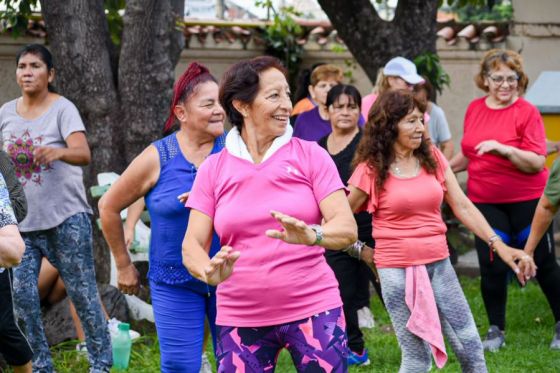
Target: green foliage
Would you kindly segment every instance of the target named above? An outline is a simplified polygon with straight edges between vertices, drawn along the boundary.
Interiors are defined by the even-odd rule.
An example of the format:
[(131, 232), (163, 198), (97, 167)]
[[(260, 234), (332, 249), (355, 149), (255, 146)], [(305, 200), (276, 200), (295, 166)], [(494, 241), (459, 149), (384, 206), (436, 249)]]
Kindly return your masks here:
[(123, 25), (122, 12), (125, 8), (126, 4), (126, 0), (105, 0), (104, 2), (108, 24), (110, 36), (112, 41), (115, 45), (120, 45), (121, 36), (122, 36)]
[(0, 20), (3, 26), (3, 29), (11, 27), (13, 38), (20, 36), (26, 32), (28, 26), (28, 22), (32, 15), (33, 11), (39, 3), (39, 0), (1, 0), (0, 5), (5, 8), (5, 10), (0, 11)]
[(428, 78), (434, 89), (441, 95), (444, 86), (450, 86), (450, 77), (445, 71), (442, 66), (438, 55), (434, 53), (430, 52), (425, 52), (415, 57), (413, 61), (417, 68), (419, 74), (424, 76)]
[(513, 15), (513, 9), (511, 4), (497, 1), (471, 0), (469, 1), (459, 1), (450, 8), (457, 13), (460, 22), (470, 22), (493, 21), (508, 21), (512, 19)]
[(268, 10), (273, 15), (271, 21), (264, 27), (263, 34), (266, 44), (266, 53), (280, 59), (288, 70), (290, 75), (290, 80), (295, 78), (299, 69), (302, 59), (303, 47), (297, 43), (298, 38), (302, 37), (304, 32), (300, 25), (295, 21), (294, 16), (299, 16), (299, 13), (292, 7), (284, 7), (279, 10), (275, 10), (271, 0), (256, 0), (255, 5)]
[[(0, 5), (6, 9), (0, 12), (0, 22), (2, 22), (4, 29), (10, 27), (12, 30), (11, 34), (15, 38), (25, 34), (28, 26), (28, 21), (33, 17), (33, 9), (37, 9), (40, 0), (0, 0)], [(121, 14), (126, 5), (126, 0), (104, 0), (105, 11), (107, 19), (111, 39), (115, 45), (119, 45), (122, 33), (123, 23)]]

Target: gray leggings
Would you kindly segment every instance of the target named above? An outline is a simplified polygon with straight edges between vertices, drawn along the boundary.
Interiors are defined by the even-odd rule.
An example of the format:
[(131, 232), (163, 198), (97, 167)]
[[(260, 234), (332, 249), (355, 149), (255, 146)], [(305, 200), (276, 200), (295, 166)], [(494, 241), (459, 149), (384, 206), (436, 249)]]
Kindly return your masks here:
[[(463, 372), (470, 372), (483, 373), (487, 371), (482, 344), (474, 320), (455, 273), (448, 258), (440, 261), (426, 265), (430, 279), (439, 313), (443, 331), (460, 363)], [(427, 344), (420, 338), (408, 331), (406, 324), (410, 316), (410, 312), (405, 302), (405, 268), (379, 268), (383, 299), (390, 316), (402, 353), (400, 373), (426, 372), (431, 369), (431, 353)]]

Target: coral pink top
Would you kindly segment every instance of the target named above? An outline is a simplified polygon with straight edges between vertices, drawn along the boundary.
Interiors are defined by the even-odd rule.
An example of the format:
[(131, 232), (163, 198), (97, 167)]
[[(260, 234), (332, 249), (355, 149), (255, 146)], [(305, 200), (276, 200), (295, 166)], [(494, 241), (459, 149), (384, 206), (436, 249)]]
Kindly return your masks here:
[(542, 155), (546, 155), (546, 141), (543, 121), (537, 109), (531, 103), (520, 97), (511, 105), (502, 109), (490, 109), (485, 102), (486, 96), (473, 101), (469, 106), (465, 115), (464, 128), (464, 134), (461, 144), (463, 154), (469, 159), (467, 190), (468, 196), (473, 202), (482, 203), (509, 203), (525, 201), (540, 198), (546, 184), (548, 173), (548, 169), (532, 174), (525, 173), (519, 170), (506, 158), (489, 153), (479, 156), (475, 148), (480, 142), (487, 140), (495, 140), (501, 143)]
[(400, 268), (431, 263), (446, 258), (449, 254), (445, 236), (446, 226), (442, 219), (440, 209), (446, 189), (444, 173), (448, 166), (448, 162), (440, 151), (432, 146), (432, 150), (438, 164), (435, 174), (430, 174), (423, 167), (417, 176), (410, 178), (399, 178), (390, 173), (386, 180), (382, 191), (376, 194), (375, 181), (375, 172), (364, 163), (359, 164), (350, 179), (348, 183), (368, 194), (369, 198), (362, 208), (373, 214), (373, 236), (376, 242), (374, 257), (376, 265), (380, 268)]
[(309, 224), (320, 224), (322, 216), (318, 203), (334, 192), (344, 188), (334, 163), (326, 151), (314, 143), (293, 138), (258, 165), (230, 154), (227, 148), (220, 153), (211, 156), (201, 165), (186, 206), (204, 213), (211, 218), (222, 245), (230, 245), (241, 253), (230, 278), (217, 286), (217, 324), (224, 326), (249, 327), (269, 326), (299, 320), (342, 305), (336, 278), (326, 262), (323, 247), (290, 244), (265, 236), (266, 229), (282, 229), (280, 225), (270, 214), (271, 210), (279, 211), (302, 220)]

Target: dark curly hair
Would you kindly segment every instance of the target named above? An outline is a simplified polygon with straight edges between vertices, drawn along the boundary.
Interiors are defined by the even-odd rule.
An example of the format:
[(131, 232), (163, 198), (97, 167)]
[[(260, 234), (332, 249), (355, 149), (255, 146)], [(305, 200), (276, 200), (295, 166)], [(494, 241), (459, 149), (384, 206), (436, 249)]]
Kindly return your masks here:
[[(373, 171), (376, 178), (376, 193), (381, 192), (388, 175), (390, 165), (395, 160), (394, 145), (398, 136), (398, 123), (416, 108), (424, 114), (427, 105), (414, 97), (412, 92), (401, 90), (390, 90), (380, 95), (374, 103), (369, 113), (367, 124), (353, 160), (353, 167), (365, 162)], [(437, 164), (432, 154), (430, 141), (423, 137), (420, 147), (412, 153), (420, 161), (420, 165), (430, 173), (435, 174)]]

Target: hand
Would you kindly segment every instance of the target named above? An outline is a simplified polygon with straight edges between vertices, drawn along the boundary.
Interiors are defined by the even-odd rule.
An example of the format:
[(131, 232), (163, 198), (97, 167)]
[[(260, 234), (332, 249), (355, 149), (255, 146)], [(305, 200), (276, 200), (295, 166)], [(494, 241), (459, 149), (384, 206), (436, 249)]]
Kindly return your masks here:
[(223, 246), (219, 252), (214, 255), (209, 264), (204, 270), (206, 278), (205, 282), (211, 285), (216, 286), (230, 277), (233, 271), (234, 264), (240, 256), (240, 251), (233, 251), (233, 248), (229, 246)]
[(499, 155), (507, 158), (511, 151), (511, 147), (503, 144), (495, 140), (487, 140), (481, 142), (475, 146), (475, 150), (477, 150), (477, 155), (482, 155), (486, 153), (490, 153), (495, 155)]
[(288, 243), (294, 244), (313, 245), (316, 240), (316, 234), (305, 222), (282, 213), (275, 211), (271, 211), (271, 215), (281, 224), (283, 229), (282, 231), (272, 229), (265, 231), (268, 237), (280, 239)]
[(374, 249), (366, 245), (362, 248), (361, 256), (361, 260), (363, 260), (368, 266), (372, 271), (375, 277), (377, 283), (379, 283), (379, 276), (374, 261)]
[(499, 241), (494, 244), (497, 253), (504, 262), (513, 270), (522, 286), (524, 286), (529, 279), (536, 276), (536, 272), (537, 268), (532, 257), (522, 250), (512, 248)]
[(184, 205), (185, 205), (187, 201), (190, 194), (190, 192), (186, 192), (181, 194), (177, 197), (180, 203)]
[(137, 295), (140, 287), (139, 273), (132, 262), (126, 266), (122, 268), (117, 268), (117, 279), (118, 287), (124, 294), (133, 295)]
[(62, 153), (63, 149), (61, 148), (48, 147), (35, 147), (33, 152), (34, 162), (37, 165), (47, 165), (52, 162), (58, 160), (62, 157)]
[(124, 231), (125, 245), (127, 250), (129, 250), (131, 246), (134, 241), (135, 235), (135, 227), (128, 227), (125, 223), (124, 227)]

